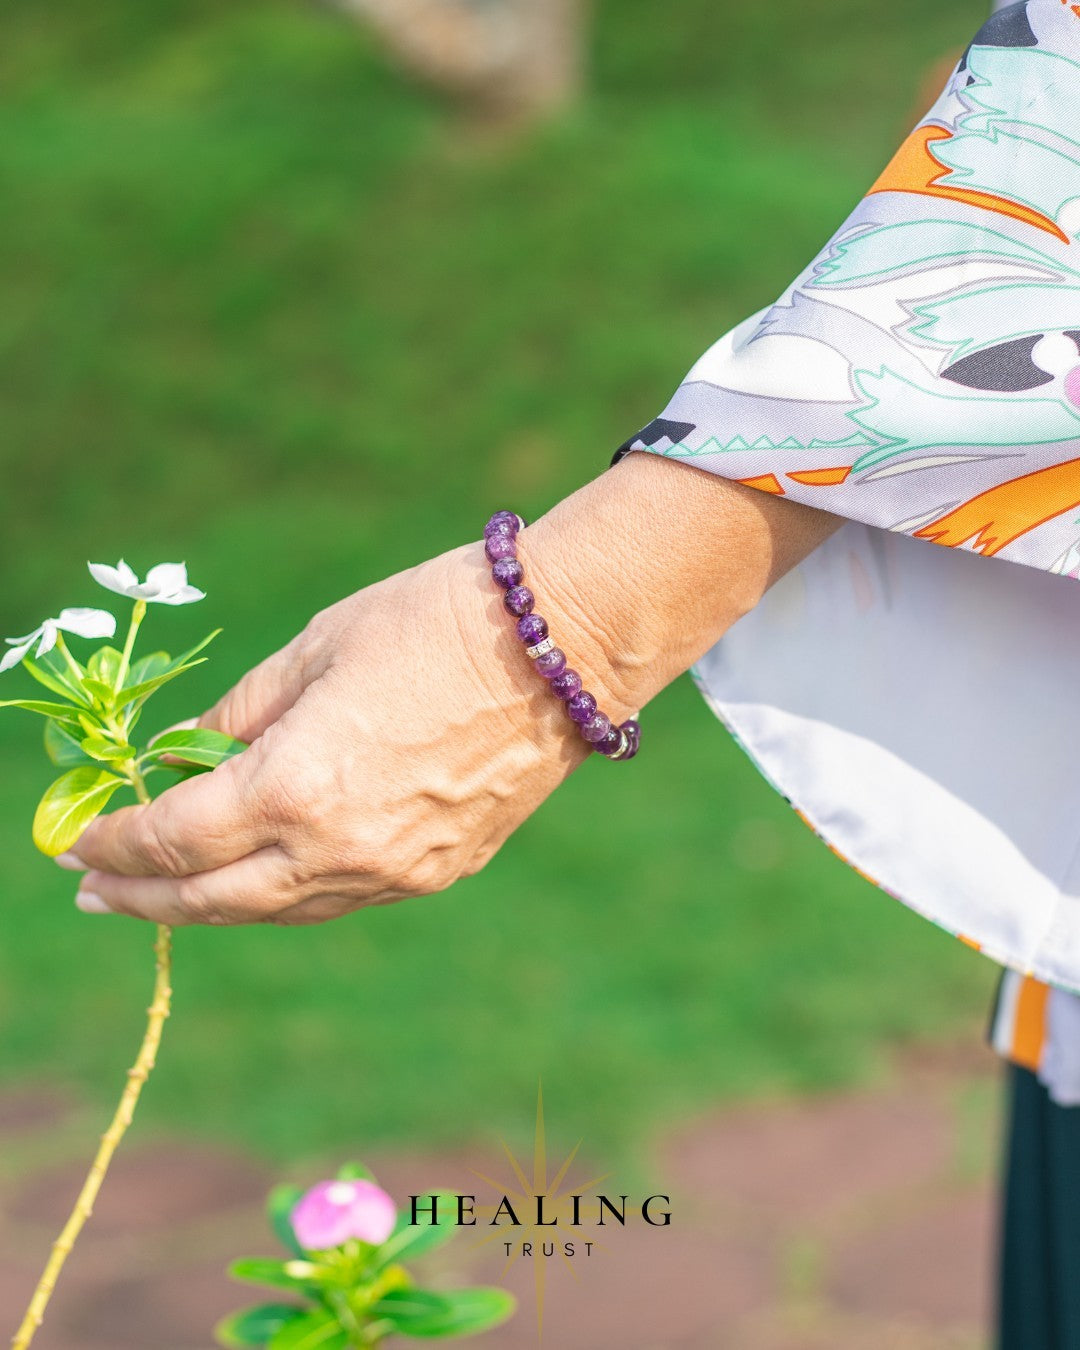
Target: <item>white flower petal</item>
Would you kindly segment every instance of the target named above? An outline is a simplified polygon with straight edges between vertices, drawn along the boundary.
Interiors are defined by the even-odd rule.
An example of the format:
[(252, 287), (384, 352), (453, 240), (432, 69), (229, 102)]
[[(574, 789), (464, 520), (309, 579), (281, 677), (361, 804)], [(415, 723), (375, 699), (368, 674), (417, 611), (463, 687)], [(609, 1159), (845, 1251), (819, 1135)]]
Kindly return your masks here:
[(181, 590), (187, 583), (187, 572), (186, 565), (181, 563), (162, 563), (151, 568), (146, 577), (146, 585), (154, 587), (158, 597), (162, 599)]
[(104, 588), (121, 595), (129, 595), (131, 587), (138, 584), (138, 578), (129, 566), (121, 559), (116, 568), (106, 564), (88, 562), (88, 568), (93, 579)]
[(121, 558), (118, 563), (116, 569), (118, 573), (124, 581), (126, 585), (138, 585), (138, 577), (134, 570)]
[(93, 608), (78, 607), (64, 609), (56, 620), (46, 621), (46, 626), (52, 624), (83, 637), (89, 638), (112, 637), (116, 629), (116, 618), (109, 612)]
[[(29, 641), (23, 641), (11, 647), (0, 660), (0, 673), (7, 671), (20, 663), (32, 645), (38, 634), (31, 634)], [(6, 639), (10, 644), (12, 639)]]
[(22, 636), (5, 638), (6, 645), (13, 646), (20, 645), (29, 646), (41, 633), (41, 627), (40, 626), (32, 632)]
[(171, 605), (181, 605), (196, 602), (206, 597), (204, 592), (190, 585), (186, 585), (171, 594), (164, 594), (158, 597), (159, 602)]
[(58, 620), (46, 619), (39, 630), (39, 637), (36, 655), (40, 657), (48, 653), (55, 647), (58, 636)]

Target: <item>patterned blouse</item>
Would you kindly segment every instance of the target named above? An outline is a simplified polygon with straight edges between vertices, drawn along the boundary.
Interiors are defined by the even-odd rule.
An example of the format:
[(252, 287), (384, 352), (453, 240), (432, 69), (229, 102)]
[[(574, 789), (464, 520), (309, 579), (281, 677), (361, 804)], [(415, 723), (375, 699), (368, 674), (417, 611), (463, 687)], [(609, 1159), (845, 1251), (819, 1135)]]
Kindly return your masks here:
[(699, 358), (661, 415), (620, 448), (678, 458), (733, 480), (847, 517), (845, 525), (741, 619), (693, 671), (707, 699), (773, 784), (834, 850), (884, 889), (1018, 974), (1004, 983), (994, 1039), (1007, 1054), (1017, 1049), (1047, 1076), (1048, 1025), (1071, 1026), (1080, 1062), (1080, 1001), (1046, 987), (1080, 991), (1080, 689), (1080, 373), (1080, 6), (1065, 0), (1023, 0), (998, 10), (977, 34), (938, 99), (833, 238), (775, 304), (736, 327)]

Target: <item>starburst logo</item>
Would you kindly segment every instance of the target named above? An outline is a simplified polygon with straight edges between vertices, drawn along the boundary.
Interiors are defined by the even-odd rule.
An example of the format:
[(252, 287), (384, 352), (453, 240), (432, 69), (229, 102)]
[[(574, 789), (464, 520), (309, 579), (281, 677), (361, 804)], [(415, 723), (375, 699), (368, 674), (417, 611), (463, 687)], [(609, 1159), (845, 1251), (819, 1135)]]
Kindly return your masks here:
[[(578, 1279), (578, 1268), (606, 1245), (602, 1234), (612, 1234), (636, 1219), (654, 1228), (667, 1228), (671, 1222), (670, 1196), (655, 1193), (633, 1202), (627, 1194), (613, 1195), (598, 1190), (611, 1174), (604, 1174), (576, 1184), (569, 1177), (581, 1147), (580, 1140), (556, 1166), (549, 1162), (541, 1083), (538, 1087), (532, 1166), (520, 1160), (505, 1140), (500, 1141), (512, 1177), (503, 1182), (475, 1169), (470, 1169), (495, 1197), (482, 1200), (475, 1195), (428, 1194), (411, 1196), (413, 1224), (454, 1222), (457, 1226), (477, 1229), (477, 1248), (495, 1247), (504, 1257), (502, 1279), (521, 1261), (530, 1261), (533, 1265), (538, 1345), (543, 1343), (544, 1313), (550, 1264), (558, 1263)], [(444, 1210), (448, 1204), (456, 1205), (456, 1213), (449, 1217)]]

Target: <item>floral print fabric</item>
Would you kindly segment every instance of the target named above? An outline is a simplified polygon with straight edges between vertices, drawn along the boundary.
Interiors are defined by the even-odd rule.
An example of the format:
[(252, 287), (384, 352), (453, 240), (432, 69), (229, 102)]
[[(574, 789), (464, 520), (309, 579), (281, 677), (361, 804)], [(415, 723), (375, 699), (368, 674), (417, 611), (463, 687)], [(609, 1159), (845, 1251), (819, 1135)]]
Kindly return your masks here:
[(1080, 662), (1080, 210), (1080, 4), (1028, 0), (1000, 9), (977, 34), (938, 100), (824, 250), (771, 308), (741, 324), (701, 356), (661, 415), (620, 448), (674, 457), (755, 488), (839, 514), (851, 521), (739, 622), (695, 670), (706, 696), (776, 785), (836, 850), (883, 887), (1007, 965), (1080, 989), (1080, 724), (1073, 673)]

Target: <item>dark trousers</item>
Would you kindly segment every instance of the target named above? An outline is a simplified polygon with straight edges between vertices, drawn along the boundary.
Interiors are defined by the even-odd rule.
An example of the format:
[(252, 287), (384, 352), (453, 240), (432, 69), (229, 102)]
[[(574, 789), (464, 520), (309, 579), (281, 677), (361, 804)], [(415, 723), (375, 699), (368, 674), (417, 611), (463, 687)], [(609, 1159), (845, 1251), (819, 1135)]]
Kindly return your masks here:
[(1080, 1350), (1080, 1108), (1056, 1106), (1032, 1072), (1012, 1065), (1009, 1069), (1009, 1114), (1001, 1256), (998, 1350)]

